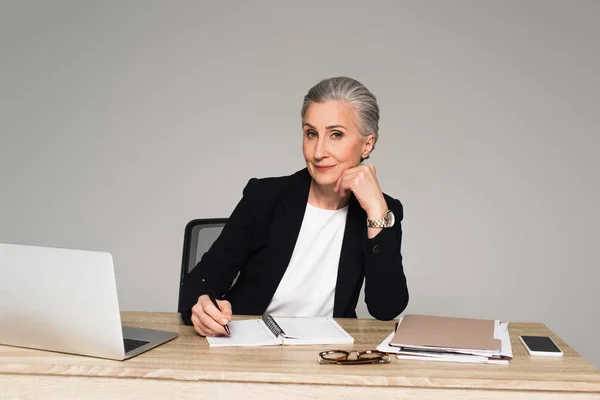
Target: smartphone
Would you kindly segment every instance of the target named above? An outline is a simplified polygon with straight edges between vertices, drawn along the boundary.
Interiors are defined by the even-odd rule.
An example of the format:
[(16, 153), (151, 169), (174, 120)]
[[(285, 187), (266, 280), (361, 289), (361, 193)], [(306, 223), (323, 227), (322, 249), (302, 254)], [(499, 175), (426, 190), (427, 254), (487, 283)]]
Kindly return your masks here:
[(550, 337), (544, 336), (519, 336), (520, 340), (530, 355), (553, 356), (562, 356), (563, 354), (561, 350)]

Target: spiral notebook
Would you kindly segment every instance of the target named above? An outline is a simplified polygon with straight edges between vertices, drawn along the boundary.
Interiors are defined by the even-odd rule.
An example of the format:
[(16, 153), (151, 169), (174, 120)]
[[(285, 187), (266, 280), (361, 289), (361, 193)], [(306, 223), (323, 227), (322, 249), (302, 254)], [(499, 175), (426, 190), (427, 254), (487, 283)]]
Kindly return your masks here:
[(333, 319), (328, 317), (312, 318), (298, 318), (276, 317), (266, 315), (259, 319), (239, 320), (230, 322), (231, 335), (219, 337), (206, 337), (211, 347), (239, 346), (295, 345), (300, 344), (351, 344), (355, 340)]

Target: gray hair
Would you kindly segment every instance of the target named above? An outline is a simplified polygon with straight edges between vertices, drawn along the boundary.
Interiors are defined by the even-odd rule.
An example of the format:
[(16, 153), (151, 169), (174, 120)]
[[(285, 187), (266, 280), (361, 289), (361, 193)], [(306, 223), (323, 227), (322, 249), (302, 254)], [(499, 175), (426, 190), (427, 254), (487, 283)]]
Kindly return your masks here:
[(332, 77), (321, 81), (310, 89), (304, 98), (301, 114), (303, 120), (308, 107), (313, 103), (320, 103), (332, 100), (343, 101), (352, 104), (356, 110), (356, 123), (359, 129), (361, 135), (366, 137), (373, 133), (375, 136), (375, 144), (379, 137), (378, 127), (379, 117), (379, 108), (376, 97), (361, 83), (354, 79), (347, 77)]

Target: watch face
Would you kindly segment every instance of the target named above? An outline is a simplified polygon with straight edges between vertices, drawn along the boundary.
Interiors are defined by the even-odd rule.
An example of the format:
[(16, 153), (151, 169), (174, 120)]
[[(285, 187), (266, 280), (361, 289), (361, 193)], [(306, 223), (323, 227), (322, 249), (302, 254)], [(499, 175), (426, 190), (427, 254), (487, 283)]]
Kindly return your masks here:
[(395, 217), (392, 211), (390, 210), (385, 217), (386, 227), (391, 227), (394, 225), (395, 221)]

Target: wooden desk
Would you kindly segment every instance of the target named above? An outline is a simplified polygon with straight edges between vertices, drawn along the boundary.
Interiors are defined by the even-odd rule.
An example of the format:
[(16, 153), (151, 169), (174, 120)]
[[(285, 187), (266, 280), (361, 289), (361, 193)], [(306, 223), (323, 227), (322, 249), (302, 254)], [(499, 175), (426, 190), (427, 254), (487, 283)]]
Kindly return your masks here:
[[(122, 312), (122, 318), (125, 325), (177, 331), (179, 338), (127, 361), (122, 362), (4, 346), (0, 346), (0, 399), (17, 398), (105, 399), (128, 396), (142, 399), (175, 398), (263, 399), (273, 397), (306, 397), (324, 399), (355, 397), (441, 399), (600, 399), (600, 373), (541, 323), (513, 323), (509, 325), (514, 357), (509, 365), (484, 365), (398, 360), (393, 356), (391, 364), (346, 366), (317, 364), (317, 352), (334, 347), (359, 350), (375, 348), (393, 329), (394, 323), (363, 319), (338, 319), (339, 323), (355, 338), (355, 344), (343, 346), (287, 346), (232, 348), (210, 348), (206, 340), (196, 335), (192, 328), (181, 324), (179, 316), (173, 313)], [(551, 335), (564, 352), (564, 356), (559, 358), (529, 356), (516, 337), (521, 334)]]

